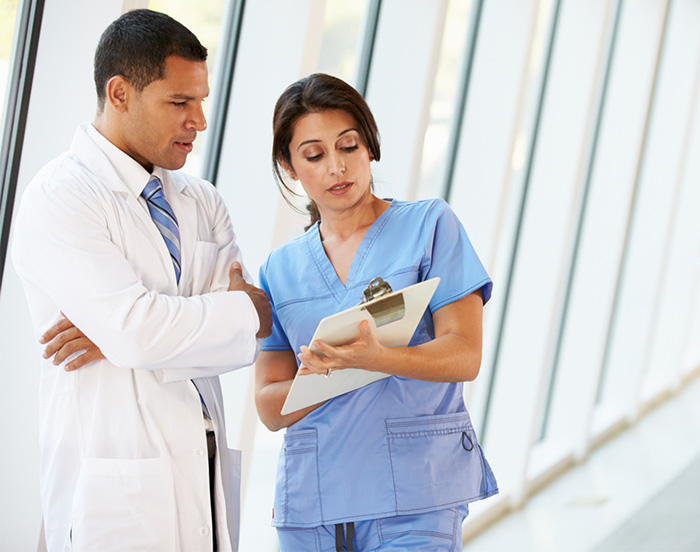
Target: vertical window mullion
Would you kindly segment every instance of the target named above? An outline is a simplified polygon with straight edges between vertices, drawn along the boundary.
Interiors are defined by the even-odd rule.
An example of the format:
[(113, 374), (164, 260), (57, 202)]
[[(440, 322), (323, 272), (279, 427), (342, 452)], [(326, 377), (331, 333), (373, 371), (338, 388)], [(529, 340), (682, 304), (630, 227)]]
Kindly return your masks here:
[(500, 319), (494, 352), (493, 365), (490, 375), (490, 379), (487, 385), (488, 389), (484, 410), (483, 421), (483, 427), (480, 431), (482, 443), (485, 443), (489, 425), (488, 420), (503, 342), (508, 312), (509, 297), (512, 290), (521, 232), (528, 198), (528, 191), (534, 160), (536, 155), (539, 130), (541, 122), (552, 58), (561, 6), (561, 0), (556, 0), (553, 10), (548, 45), (538, 94), (538, 98), (529, 145), (529, 149), (526, 159), (526, 166), (523, 181), (520, 205), (518, 209), (517, 218), (506, 279), (502, 286), (504, 297), (500, 315)]
[(370, 71), (376, 36), (382, 0), (370, 0), (367, 9), (365, 29), (360, 58), (357, 66), (355, 87), (362, 96), (366, 97)]
[(32, 85), (37, 54), (39, 38), (45, 0), (25, 0), (22, 4), (18, 16), (14, 46), (13, 62), (7, 89), (7, 109), (1, 144), (0, 167), (2, 178), (0, 185), (0, 288), (2, 283), (10, 233), (10, 228), (21, 159)]
[(464, 51), (464, 62), (458, 95), (456, 99), (456, 109), (452, 122), (445, 180), (443, 187), (443, 198), (449, 202), (454, 176), (463, 125), (474, 58), (483, 5), (483, 0), (476, 0), (475, 4), (472, 9), (472, 19)]
[(216, 85), (215, 102), (212, 108), (212, 113), (209, 119), (209, 140), (207, 149), (205, 153), (204, 170), (205, 179), (216, 185), (223, 144), (223, 138), (228, 117), (228, 108), (233, 85), (233, 81), (245, 7), (245, 0), (234, 0), (234, 4), (230, 10), (222, 42), (224, 46), (221, 58), (221, 71)]

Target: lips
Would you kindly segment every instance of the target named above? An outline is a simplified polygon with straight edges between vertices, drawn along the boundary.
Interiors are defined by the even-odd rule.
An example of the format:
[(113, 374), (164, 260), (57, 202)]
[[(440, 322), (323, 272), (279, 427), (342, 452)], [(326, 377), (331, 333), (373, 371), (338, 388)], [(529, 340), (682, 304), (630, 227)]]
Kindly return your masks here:
[(334, 195), (341, 195), (347, 192), (352, 186), (354, 182), (343, 182), (338, 184), (337, 184), (328, 189), (328, 192)]
[(189, 153), (192, 151), (193, 147), (193, 143), (194, 139), (187, 141), (177, 141), (174, 143), (175, 147), (185, 153)]

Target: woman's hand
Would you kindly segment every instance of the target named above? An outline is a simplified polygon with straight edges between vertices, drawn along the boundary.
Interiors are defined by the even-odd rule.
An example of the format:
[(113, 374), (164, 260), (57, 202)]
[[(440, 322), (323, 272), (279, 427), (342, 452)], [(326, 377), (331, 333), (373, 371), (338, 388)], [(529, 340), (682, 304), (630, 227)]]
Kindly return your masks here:
[(346, 345), (334, 347), (320, 340), (313, 343), (316, 353), (306, 346), (301, 347), (301, 353), (297, 356), (303, 364), (299, 371), (299, 375), (314, 373), (330, 375), (331, 371), (349, 368), (357, 368), (369, 371), (377, 371), (377, 366), (381, 364), (381, 358), (386, 348), (377, 340), (368, 321), (364, 320), (360, 324), (359, 328), (360, 336), (356, 341)]
[(94, 361), (105, 358), (100, 349), (68, 319), (64, 317), (51, 327), (40, 337), (39, 342), (45, 346), (42, 356), (46, 359), (53, 357), (52, 363), (58, 366), (74, 353), (82, 351), (84, 352), (64, 366), (65, 371), (74, 371)]
[(345, 346), (333, 347), (320, 341), (314, 343), (315, 353), (303, 346), (299, 357), (305, 368), (300, 369), (299, 374), (308, 373), (329, 374), (338, 369), (357, 368), (425, 381), (448, 382), (471, 381), (478, 375), (481, 360), (483, 303), (480, 290), (442, 307), (433, 313), (435, 338), (419, 345), (407, 347), (391, 347), (380, 345), (368, 322), (361, 322), (360, 337), (354, 342)]

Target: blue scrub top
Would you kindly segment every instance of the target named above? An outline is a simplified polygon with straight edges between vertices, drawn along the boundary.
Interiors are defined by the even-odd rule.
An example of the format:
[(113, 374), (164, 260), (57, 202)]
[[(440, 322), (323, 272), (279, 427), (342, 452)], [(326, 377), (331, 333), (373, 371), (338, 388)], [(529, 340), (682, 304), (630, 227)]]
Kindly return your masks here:
[[(287, 429), (279, 460), (274, 508), (273, 526), (307, 527), (437, 510), (482, 499), (497, 492), (496, 481), (479, 445), (463, 401), (462, 383), (429, 382), (392, 376), (330, 400)], [(273, 308), (273, 334), (264, 341), (262, 350), (291, 350), (299, 354), (301, 346), (308, 346), (320, 319), (360, 303), (365, 286), (379, 275), (396, 290), (438, 276), (441, 281), (409, 345), (416, 345), (434, 339), (432, 312), (480, 289), (484, 303), (490, 299), (492, 284), (456, 215), (442, 199), (407, 202), (394, 200), (367, 231), (353, 259), (345, 284), (339, 279), (324, 250), (317, 223), (303, 235), (272, 252), (260, 271), (261, 286), (269, 295)]]

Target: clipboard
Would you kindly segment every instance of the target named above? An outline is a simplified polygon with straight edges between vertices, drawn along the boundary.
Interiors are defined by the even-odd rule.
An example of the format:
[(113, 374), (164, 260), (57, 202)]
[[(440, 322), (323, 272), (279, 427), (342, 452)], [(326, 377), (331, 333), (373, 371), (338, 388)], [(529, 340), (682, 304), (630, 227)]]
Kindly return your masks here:
[[(410, 341), (438, 285), (440, 279), (436, 277), (393, 292), (390, 286), (380, 278), (373, 279), (363, 293), (363, 302), (342, 312), (326, 317), (320, 321), (311, 341), (321, 340), (332, 346), (344, 345), (355, 341), (359, 336), (359, 325), (364, 319), (369, 322), (373, 332), (381, 344), (388, 346), (406, 346)], [(284, 415), (346, 393), (387, 377), (389, 374), (349, 368), (332, 372), (332, 377), (319, 374), (296, 375), (281, 411)], [(311, 351), (317, 352), (314, 348), (310, 346)]]

